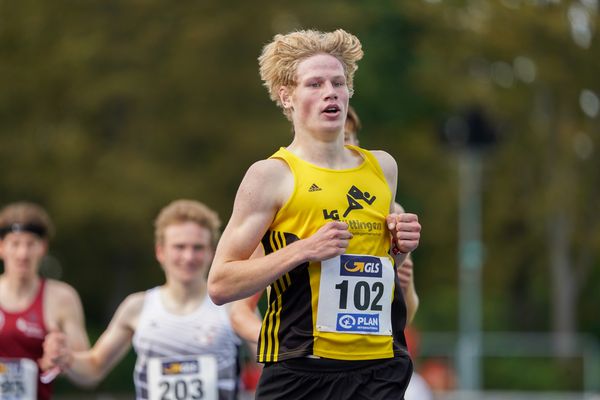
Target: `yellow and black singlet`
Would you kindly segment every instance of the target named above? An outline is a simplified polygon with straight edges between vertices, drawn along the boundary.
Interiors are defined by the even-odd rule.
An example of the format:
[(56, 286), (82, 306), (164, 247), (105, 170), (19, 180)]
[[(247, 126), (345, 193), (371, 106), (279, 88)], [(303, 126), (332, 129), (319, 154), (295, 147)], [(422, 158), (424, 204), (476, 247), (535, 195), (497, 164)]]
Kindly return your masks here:
[(378, 160), (368, 151), (354, 146), (346, 147), (361, 154), (363, 161), (359, 166), (350, 169), (334, 170), (319, 167), (303, 160), (283, 147), (270, 157), (280, 159), (287, 163), (293, 174), (295, 182), (293, 193), (276, 215), (262, 242), (267, 255), (296, 241), (310, 236), (327, 223), (334, 220), (346, 222), (353, 236), (344, 255), (332, 259), (299, 265), (270, 285), (268, 305), (264, 318), (258, 344), (258, 362), (275, 362), (297, 357), (314, 356), (342, 360), (368, 360), (394, 357), (406, 353), (403, 333), (406, 317), (406, 310), (400, 289), (395, 283), (395, 267), (389, 254), (390, 236), (385, 223), (393, 197)]

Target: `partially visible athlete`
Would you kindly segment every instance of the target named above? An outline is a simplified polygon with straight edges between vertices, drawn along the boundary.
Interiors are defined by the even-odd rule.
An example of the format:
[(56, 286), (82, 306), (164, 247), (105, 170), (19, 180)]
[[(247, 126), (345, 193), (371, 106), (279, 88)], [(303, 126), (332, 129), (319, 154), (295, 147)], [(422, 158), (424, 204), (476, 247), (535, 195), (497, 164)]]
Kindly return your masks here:
[(89, 342), (85, 329), (83, 309), (78, 293), (67, 283), (51, 279), (45, 279), (39, 275), (39, 269), (42, 261), (48, 250), (49, 240), (53, 232), (53, 226), (47, 212), (37, 204), (26, 202), (17, 202), (5, 206), (0, 212), (0, 256), (4, 265), (4, 270), (0, 277), (0, 362), (3, 373), (3, 383), (0, 387), (0, 398), (14, 398), (47, 400), (51, 398), (52, 383), (40, 383), (37, 362), (43, 370), (51, 367), (48, 360), (42, 359), (44, 338), (51, 331), (62, 331), (66, 346), (74, 350), (84, 350), (89, 348)]
[[(407, 325), (412, 322), (419, 306), (419, 298), (417, 294), (414, 282), (414, 275), (413, 270), (414, 266), (410, 253), (405, 260), (397, 269), (397, 276), (402, 289), (407, 311)], [(358, 115), (352, 106), (349, 106), (344, 131), (344, 141), (346, 145), (360, 146), (358, 134), (362, 126)], [(405, 213), (404, 209), (399, 203), (394, 202), (394, 212), (398, 214)]]
[[(237, 395), (238, 371), (237, 358), (240, 339), (231, 326), (230, 317), (240, 321), (240, 316), (230, 316), (227, 308), (216, 306), (207, 295), (206, 277), (219, 235), (220, 222), (217, 214), (200, 202), (188, 200), (176, 200), (162, 209), (155, 221), (155, 255), (165, 273), (166, 283), (146, 291), (132, 294), (121, 303), (108, 327), (90, 351), (82, 352), (65, 351), (60, 335), (53, 335), (45, 344), (48, 355), (70, 378), (81, 385), (93, 385), (102, 379), (125, 355), (132, 343), (137, 355), (134, 377), (137, 399), (180, 398), (200, 398), (208, 400), (234, 400)], [(248, 322), (259, 317), (251, 313)]]

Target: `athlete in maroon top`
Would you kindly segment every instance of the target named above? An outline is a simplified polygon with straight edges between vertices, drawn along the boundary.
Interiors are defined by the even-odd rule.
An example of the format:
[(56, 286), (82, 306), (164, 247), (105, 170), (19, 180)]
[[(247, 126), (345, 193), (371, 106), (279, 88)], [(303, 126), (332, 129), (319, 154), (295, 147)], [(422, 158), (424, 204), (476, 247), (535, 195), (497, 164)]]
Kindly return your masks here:
[[(42, 371), (53, 366), (49, 357), (43, 355), (45, 338), (50, 331), (63, 332), (65, 339), (65, 345), (74, 350), (84, 350), (89, 348), (89, 342), (85, 329), (82, 305), (77, 293), (69, 284), (51, 279), (42, 279), (39, 274), (39, 266), (47, 251), (52, 226), (48, 216), (42, 208), (32, 203), (19, 202), (8, 205), (0, 210), (0, 258), (5, 266), (0, 276), (0, 357), (19, 359), (27, 358), (37, 363)], [(48, 400), (51, 395), (51, 386), (39, 384), (38, 400)], [(24, 379), (20, 384), (28, 385)], [(34, 388), (28, 387), (31, 393)]]
[[(0, 304), (0, 357), (13, 358), (26, 358), (36, 361), (42, 357), (43, 353), (43, 342), (45, 337), (48, 332), (44, 323), (43, 299), (45, 284), (45, 280), (40, 280), (39, 289), (33, 301), (24, 311), (12, 312), (5, 310)], [(50, 384), (44, 384), (38, 381), (38, 399), (50, 399), (52, 388)]]

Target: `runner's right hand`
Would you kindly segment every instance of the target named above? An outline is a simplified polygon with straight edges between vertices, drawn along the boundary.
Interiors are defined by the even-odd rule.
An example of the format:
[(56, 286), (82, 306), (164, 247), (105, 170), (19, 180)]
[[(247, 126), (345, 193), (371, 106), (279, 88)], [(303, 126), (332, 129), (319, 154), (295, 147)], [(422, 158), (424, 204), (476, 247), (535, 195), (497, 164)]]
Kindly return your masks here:
[(62, 332), (58, 331), (50, 331), (46, 336), (43, 345), (44, 352), (42, 358), (38, 359), (38, 364), (43, 372), (44, 371), (54, 367), (58, 367), (62, 369), (66, 369), (70, 363), (71, 359), (71, 353), (68, 347), (66, 335)]
[(311, 236), (305, 240), (307, 248), (308, 261), (320, 261), (335, 257), (344, 253), (349, 245), (349, 240), (353, 237), (348, 228), (348, 224), (344, 222), (334, 221), (327, 223)]

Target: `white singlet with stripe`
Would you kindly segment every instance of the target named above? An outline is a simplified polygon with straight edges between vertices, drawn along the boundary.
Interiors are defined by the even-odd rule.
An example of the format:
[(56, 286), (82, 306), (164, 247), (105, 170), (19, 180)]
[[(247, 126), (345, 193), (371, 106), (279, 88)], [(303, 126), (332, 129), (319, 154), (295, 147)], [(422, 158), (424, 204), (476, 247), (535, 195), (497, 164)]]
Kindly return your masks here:
[(134, 380), (137, 400), (148, 400), (148, 362), (150, 358), (189, 355), (211, 355), (216, 359), (218, 367), (219, 400), (231, 400), (235, 398), (237, 379), (237, 351), (241, 341), (232, 329), (228, 314), (225, 308), (215, 305), (207, 295), (198, 309), (187, 315), (176, 315), (167, 311), (161, 301), (159, 286), (147, 291), (145, 295), (144, 304), (137, 327), (133, 337), (133, 346), (137, 354), (137, 359), (134, 371)]

